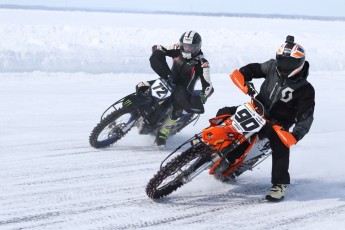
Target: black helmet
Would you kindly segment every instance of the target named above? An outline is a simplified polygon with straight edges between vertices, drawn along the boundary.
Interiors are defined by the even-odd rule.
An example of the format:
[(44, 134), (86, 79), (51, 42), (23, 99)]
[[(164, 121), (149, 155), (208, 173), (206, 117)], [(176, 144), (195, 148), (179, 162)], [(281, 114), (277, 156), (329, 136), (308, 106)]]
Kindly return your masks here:
[(180, 41), (180, 48), (182, 52), (182, 56), (187, 59), (189, 59), (193, 57), (196, 57), (200, 50), (201, 49), (202, 41), (201, 37), (197, 32), (193, 31), (185, 31), (187, 32), (183, 33), (179, 41)]
[(305, 52), (304, 48), (300, 45), (296, 43), (294, 43), (294, 37), (289, 35), (290, 36), (287, 36), (285, 44), (282, 45), (278, 50), (276, 54), (276, 67), (278, 74), (282, 77), (291, 77), (295, 75), (299, 72), (300, 72), (304, 65), (305, 61)]

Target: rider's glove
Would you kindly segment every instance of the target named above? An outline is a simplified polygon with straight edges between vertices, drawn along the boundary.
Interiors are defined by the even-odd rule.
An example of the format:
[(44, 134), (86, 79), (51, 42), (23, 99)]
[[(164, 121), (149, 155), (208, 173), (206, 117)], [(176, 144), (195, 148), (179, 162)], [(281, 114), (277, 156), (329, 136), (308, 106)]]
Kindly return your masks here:
[(205, 104), (207, 99), (207, 98), (204, 92), (201, 91), (199, 94), (200, 99), (203, 104)]
[(156, 50), (160, 50), (160, 46), (159, 45), (156, 45), (152, 46), (152, 53), (156, 51)]
[(254, 86), (251, 82), (247, 81), (245, 81), (245, 77), (244, 76), (240, 71), (236, 69), (230, 75), (231, 79), (234, 83), (242, 92), (251, 96), (253, 96), (256, 92), (254, 88)]
[(248, 90), (247, 93), (248, 95), (252, 97), (256, 92), (255, 91), (254, 84), (252, 82), (248, 81), (246, 82), (245, 83), (245, 87), (246, 85)]
[(283, 130), (281, 126), (275, 125), (272, 126), (275, 131), (282, 142), (289, 148), (293, 145), (297, 143), (297, 140), (293, 134), (287, 131)]

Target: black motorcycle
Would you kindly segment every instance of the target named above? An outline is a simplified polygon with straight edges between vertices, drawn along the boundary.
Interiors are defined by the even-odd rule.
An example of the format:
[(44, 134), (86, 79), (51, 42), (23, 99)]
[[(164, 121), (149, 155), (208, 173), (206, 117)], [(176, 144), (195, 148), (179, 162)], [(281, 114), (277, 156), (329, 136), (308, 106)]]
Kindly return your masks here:
[[(116, 142), (126, 135), (135, 125), (138, 128), (139, 134), (147, 134), (155, 136), (172, 108), (172, 100), (171, 95), (173, 89), (165, 82), (161, 79), (158, 79), (144, 83), (138, 84), (136, 88), (136, 92), (129, 95), (112, 104), (102, 115), (100, 121), (90, 134), (89, 141), (91, 146), (95, 148), (102, 148), (107, 147)], [(197, 114), (186, 113), (181, 116), (178, 124), (171, 131), (170, 135), (174, 135), (199, 117)]]

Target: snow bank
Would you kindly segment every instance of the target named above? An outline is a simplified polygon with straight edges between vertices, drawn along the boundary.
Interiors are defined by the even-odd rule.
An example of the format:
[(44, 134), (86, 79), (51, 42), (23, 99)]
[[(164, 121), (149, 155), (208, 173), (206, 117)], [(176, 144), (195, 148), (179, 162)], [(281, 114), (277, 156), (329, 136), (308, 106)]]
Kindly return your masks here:
[[(33, 71), (56, 72), (121, 73), (125, 72), (138, 73), (152, 73), (148, 60), (151, 52), (151, 46), (155, 44), (171, 44), (177, 42), (183, 32), (190, 29), (197, 30), (203, 37), (203, 50), (212, 67), (212, 72), (217, 73), (229, 72), (233, 69), (250, 62), (262, 62), (274, 57), (276, 49), (284, 42), (286, 35), (291, 34), (296, 37), (296, 41), (304, 46), (311, 64), (312, 71), (339, 71), (344, 70), (345, 50), (345, 32), (339, 28), (345, 28), (345, 21), (325, 21), (311, 20), (248, 18), (174, 15), (163, 15), (112, 13), (43, 11), (33, 10), (12, 10), (0, 9), (0, 72), (29, 72)], [(328, 34), (320, 33), (320, 28), (327, 28), (327, 31), (337, 35), (330, 43)]]

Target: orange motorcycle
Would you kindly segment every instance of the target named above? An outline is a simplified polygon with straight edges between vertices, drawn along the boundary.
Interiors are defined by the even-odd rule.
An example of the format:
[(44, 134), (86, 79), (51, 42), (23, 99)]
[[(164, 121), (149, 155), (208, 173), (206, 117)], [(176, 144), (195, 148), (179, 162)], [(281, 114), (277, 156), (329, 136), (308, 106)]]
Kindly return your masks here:
[[(253, 93), (251, 97), (251, 101), (243, 104), (237, 107), (236, 113), (232, 115), (228, 114), (216, 117), (209, 120), (210, 126), (204, 129), (198, 134), (188, 140), (172, 152), (162, 163), (159, 170), (148, 183), (146, 189), (146, 194), (153, 199), (158, 199), (168, 195), (180, 187), (191, 181), (203, 171), (208, 170), (209, 174), (224, 182), (232, 181), (244, 172), (252, 169), (272, 154), (268, 139), (264, 138), (260, 139), (258, 135), (259, 131), (269, 122), (265, 113), (267, 112), (262, 103), (255, 99), (255, 95), (258, 93), (252, 85), (248, 85)], [(174, 153), (180, 153), (167, 163), (165, 163)], [(236, 78), (232, 78), (236, 85), (239, 86), (236, 82)], [(274, 129), (278, 132), (279, 126)]]

